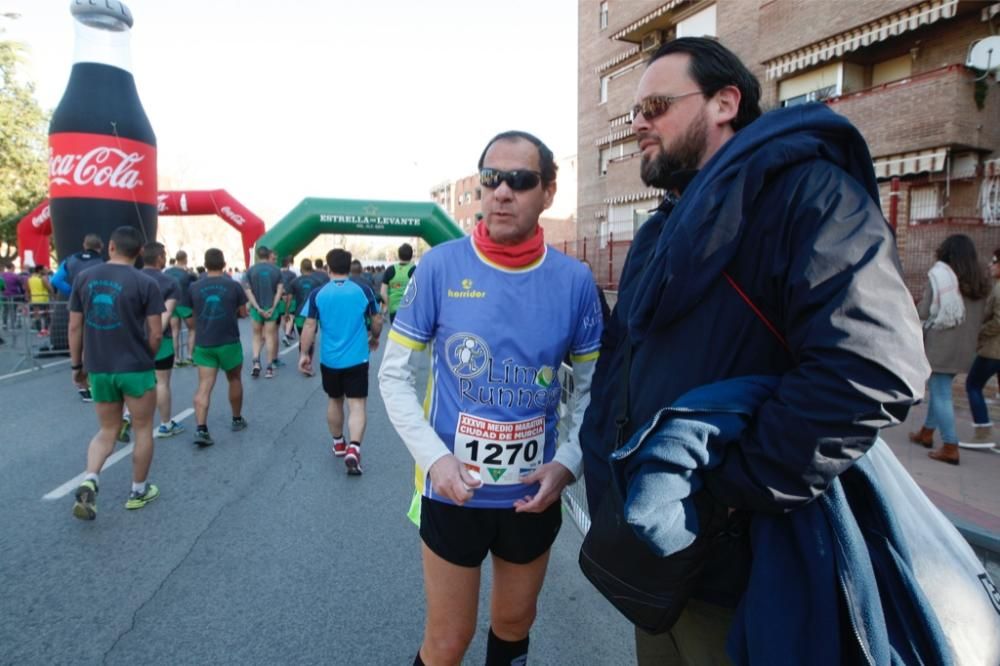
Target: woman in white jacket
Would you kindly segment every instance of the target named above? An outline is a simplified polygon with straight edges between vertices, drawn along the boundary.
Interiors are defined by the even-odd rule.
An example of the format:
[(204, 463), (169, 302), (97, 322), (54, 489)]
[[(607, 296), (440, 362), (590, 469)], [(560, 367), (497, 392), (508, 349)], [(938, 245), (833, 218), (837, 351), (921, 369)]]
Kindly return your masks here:
[(936, 251), (937, 261), (928, 273), (928, 282), (917, 310), (924, 323), (924, 339), (925, 351), (932, 370), (929, 382), (929, 395), (927, 415), (920, 431), (910, 435), (911, 441), (932, 449), (935, 428), (940, 430), (943, 447), (928, 454), (933, 460), (959, 465), (958, 441), (952, 398), (952, 385), (955, 375), (969, 370), (976, 353), (977, 338), (990, 285), (978, 260), (974, 244), (967, 235), (956, 234), (946, 238)]

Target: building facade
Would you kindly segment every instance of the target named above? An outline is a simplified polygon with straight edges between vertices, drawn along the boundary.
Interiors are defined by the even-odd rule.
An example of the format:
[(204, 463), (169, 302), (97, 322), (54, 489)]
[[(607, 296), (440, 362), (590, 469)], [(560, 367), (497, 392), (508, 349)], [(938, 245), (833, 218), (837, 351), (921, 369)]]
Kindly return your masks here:
[(868, 141), (881, 191), (884, 214), (895, 226), (908, 285), (919, 290), (938, 244), (950, 233), (966, 233), (973, 238), (984, 260), (1000, 245), (1000, 96), (995, 73), (977, 82), (982, 73), (964, 66), (971, 44), (1000, 30), (1000, 2), (953, 0), (608, 0), (579, 1), (579, 119), (578, 256), (586, 251), (591, 262), (607, 268), (607, 280), (598, 272), (599, 281), (614, 284), (635, 229), (659, 201), (663, 193), (643, 186), (638, 174), (638, 148), (626, 116), (647, 58), (665, 41), (683, 36), (712, 36), (734, 51), (760, 80), (764, 110), (820, 100), (850, 119)]

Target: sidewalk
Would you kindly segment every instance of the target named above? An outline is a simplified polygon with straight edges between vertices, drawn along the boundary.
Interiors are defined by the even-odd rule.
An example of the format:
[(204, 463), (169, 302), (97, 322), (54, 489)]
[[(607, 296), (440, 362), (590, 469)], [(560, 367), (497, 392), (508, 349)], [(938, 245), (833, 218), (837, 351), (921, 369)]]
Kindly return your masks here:
[[(927, 458), (928, 449), (908, 441), (908, 434), (919, 429), (926, 413), (926, 402), (913, 408), (905, 424), (882, 431), (882, 437), (890, 446), (900, 461), (933, 502), (960, 528), (973, 545), (1000, 552), (1000, 447), (989, 450), (961, 449), (960, 466), (947, 465)], [(959, 375), (954, 382), (954, 399), (957, 431), (960, 440), (968, 441), (973, 435), (972, 419), (964, 389), (965, 375)], [(1000, 402), (995, 394), (996, 384), (992, 382), (985, 389), (989, 409), (997, 433), (1000, 437)], [(939, 433), (935, 433), (935, 448), (941, 445)]]

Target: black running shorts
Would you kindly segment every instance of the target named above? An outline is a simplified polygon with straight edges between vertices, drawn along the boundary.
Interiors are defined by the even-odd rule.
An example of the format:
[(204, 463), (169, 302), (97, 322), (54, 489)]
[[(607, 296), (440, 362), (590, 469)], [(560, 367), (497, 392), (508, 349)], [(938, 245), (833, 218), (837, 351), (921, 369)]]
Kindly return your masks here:
[(368, 398), (368, 387), (369, 363), (365, 362), (358, 365), (340, 369), (334, 369), (321, 364), (320, 368), (323, 388), (330, 398), (341, 398), (345, 396), (349, 398)]
[(422, 497), (420, 525), (420, 534), (423, 541), (435, 554), (453, 564), (468, 567), (479, 567), (489, 551), (506, 561), (516, 564), (528, 564), (547, 552), (552, 546), (561, 526), (561, 501), (558, 500), (542, 513), (516, 513), (514, 509), (495, 509), (462, 507)]

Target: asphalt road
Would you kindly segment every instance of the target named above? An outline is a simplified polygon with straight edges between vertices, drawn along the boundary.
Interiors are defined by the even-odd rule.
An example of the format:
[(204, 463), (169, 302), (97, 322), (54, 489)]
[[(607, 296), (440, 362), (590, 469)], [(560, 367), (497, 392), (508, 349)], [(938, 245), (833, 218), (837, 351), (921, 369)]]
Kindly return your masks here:
[[(125, 511), (132, 457), (126, 456), (102, 473), (97, 521), (84, 523), (71, 517), (72, 491), (58, 499), (42, 499), (83, 472), (86, 447), (97, 425), (92, 405), (80, 403), (70, 383), (68, 364), (0, 381), (0, 508), (0, 664), (410, 664), (421, 639), (424, 607), (418, 533), (405, 517), (412, 488), (412, 461), (389, 424), (372, 375), (368, 430), (363, 447), (364, 476), (347, 477), (341, 460), (331, 457), (325, 421), (326, 398), (318, 378), (306, 379), (288, 365), (272, 380), (245, 378), (245, 409), (250, 429), (230, 434), (224, 377), (215, 388), (209, 424), (217, 445), (201, 451), (191, 443), (192, 416), (183, 422), (189, 431), (170, 440), (158, 440), (150, 480), (159, 485), (162, 497), (140, 511)], [(586, 582), (575, 563), (581, 536), (567, 515), (554, 551), (532, 636), (531, 664), (634, 664), (631, 628)], [(197, 371), (187, 367), (174, 372), (174, 415), (191, 407)], [(487, 628), (489, 572), (485, 566), (478, 633), (465, 662), (483, 663)]]

